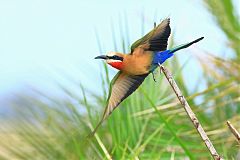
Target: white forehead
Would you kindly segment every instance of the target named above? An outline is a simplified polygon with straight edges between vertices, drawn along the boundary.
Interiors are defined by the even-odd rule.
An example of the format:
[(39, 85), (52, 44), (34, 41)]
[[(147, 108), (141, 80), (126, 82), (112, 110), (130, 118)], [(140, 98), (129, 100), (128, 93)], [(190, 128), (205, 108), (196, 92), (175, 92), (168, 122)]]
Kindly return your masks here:
[(109, 52), (108, 51), (107, 56), (111, 56), (116, 55), (116, 52)]

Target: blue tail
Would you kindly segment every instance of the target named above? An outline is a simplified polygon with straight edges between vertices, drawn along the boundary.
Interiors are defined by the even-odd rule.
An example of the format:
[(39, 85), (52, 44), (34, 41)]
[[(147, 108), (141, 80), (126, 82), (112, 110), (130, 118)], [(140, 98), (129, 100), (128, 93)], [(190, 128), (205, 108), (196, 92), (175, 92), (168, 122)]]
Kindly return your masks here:
[(188, 47), (195, 43), (196, 43), (203, 39), (205, 37), (200, 37), (202, 38), (199, 38), (191, 42), (184, 44), (178, 46), (173, 48), (174, 49), (171, 49), (163, 51), (159, 51), (154, 53), (153, 64), (156, 65), (164, 63), (167, 59), (173, 56), (173, 53), (177, 51)]
[(203, 39), (205, 37), (200, 37), (202, 38), (199, 38), (191, 42), (184, 44), (178, 46), (173, 48), (174, 49), (170, 49), (170, 53), (173, 53), (177, 51), (188, 47), (195, 43), (196, 43)]
[(171, 53), (171, 50), (164, 50), (166, 51), (162, 51), (156, 52), (154, 53), (153, 64), (159, 65), (157, 64), (161, 63), (160, 64), (164, 63), (167, 59), (173, 56), (173, 53)]

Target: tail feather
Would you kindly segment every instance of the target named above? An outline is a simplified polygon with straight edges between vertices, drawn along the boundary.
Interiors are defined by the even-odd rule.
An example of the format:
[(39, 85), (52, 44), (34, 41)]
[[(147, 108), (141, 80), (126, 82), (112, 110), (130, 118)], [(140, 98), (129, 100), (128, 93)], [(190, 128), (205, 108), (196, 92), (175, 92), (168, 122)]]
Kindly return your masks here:
[(191, 42), (184, 44), (183, 44), (172, 49), (170, 49), (170, 53), (173, 53), (177, 51), (188, 47), (195, 43), (196, 43), (203, 39), (205, 37), (200, 37), (202, 38), (199, 38)]

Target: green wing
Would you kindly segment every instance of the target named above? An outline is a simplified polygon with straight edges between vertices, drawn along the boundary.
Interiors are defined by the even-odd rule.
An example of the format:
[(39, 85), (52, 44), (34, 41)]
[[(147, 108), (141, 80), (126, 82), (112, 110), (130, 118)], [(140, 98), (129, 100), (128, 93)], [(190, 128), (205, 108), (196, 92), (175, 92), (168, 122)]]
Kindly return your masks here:
[(110, 89), (107, 102), (107, 105), (104, 112), (103, 116), (101, 120), (94, 130), (91, 135), (93, 135), (104, 120), (111, 114), (114, 109), (118, 107), (119, 104), (136, 90), (142, 83), (147, 76), (149, 74), (142, 75), (132, 76), (134, 75), (129, 75), (120, 71), (115, 75), (115, 76), (111, 82)]
[(142, 46), (145, 50), (154, 51), (161, 51), (166, 50), (168, 43), (168, 37), (169, 37), (171, 32), (170, 23), (170, 18), (166, 18), (168, 19), (163, 20), (160, 24), (151, 31), (148, 33), (143, 37), (132, 44), (131, 49), (131, 53), (133, 53), (134, 49), (140, 46)]

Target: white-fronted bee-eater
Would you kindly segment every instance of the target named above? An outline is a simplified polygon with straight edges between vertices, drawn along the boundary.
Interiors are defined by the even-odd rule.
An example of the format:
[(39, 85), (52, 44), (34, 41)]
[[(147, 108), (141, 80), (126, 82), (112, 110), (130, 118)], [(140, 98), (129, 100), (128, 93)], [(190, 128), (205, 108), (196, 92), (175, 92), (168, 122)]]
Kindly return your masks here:
[(137, 89), (142, 83), (147, 76), (154, 71), (157, 67), (163, 63), (169, 58), (173, 56), (175, 52), (181, 49), (186, 48), (195, 43), (203, 39), (203, 37), (197, 39), (191, 42), (167, 50), (168, 40), (171, 33), (170, 22), (170, 17), (164, 20), (157, 26), (143, 37), (132, 44), (131, 49), (131, 53), (127, 54), (115, 52), (111, 52), (106, 55), (101, 55), (94, 58), (97, 59), (103, 59), (106, 63), (115, 68), (119, 70), (111, 82), (110, 87), (109, 96), (108, 94), (107, 104), (101, 120), (94, 130), (90, 135), (93, 135), (102, 122), (108, 117), (117, 106)]

